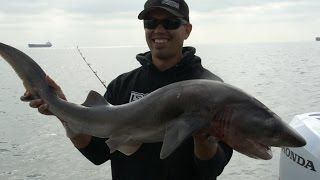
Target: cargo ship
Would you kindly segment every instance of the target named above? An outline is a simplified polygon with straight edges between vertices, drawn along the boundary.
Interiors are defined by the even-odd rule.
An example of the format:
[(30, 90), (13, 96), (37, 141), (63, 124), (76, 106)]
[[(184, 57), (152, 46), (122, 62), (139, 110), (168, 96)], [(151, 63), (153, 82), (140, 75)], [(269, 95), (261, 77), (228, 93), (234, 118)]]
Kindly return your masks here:
[(49, 41), (43, 44), (28, 44), (28, 47), (31, 48), (46, 47), (52, 47), (52, 43)]

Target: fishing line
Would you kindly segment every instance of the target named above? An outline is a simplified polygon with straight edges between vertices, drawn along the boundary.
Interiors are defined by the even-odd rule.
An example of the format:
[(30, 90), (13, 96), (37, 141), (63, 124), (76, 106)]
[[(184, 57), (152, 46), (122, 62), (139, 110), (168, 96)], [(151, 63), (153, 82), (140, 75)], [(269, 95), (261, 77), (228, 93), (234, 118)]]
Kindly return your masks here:
[(107, 89), (106, 82), (101, 80), (102, 79), (98, 76), (97, 71), (94, 71), (90, 64), (86, 61), (86, 58), (85, 58), (80, 50), (80, 49), (77, 45), (77, 49), (80, 55), (86, 64), (98, 79), (105, 88)]

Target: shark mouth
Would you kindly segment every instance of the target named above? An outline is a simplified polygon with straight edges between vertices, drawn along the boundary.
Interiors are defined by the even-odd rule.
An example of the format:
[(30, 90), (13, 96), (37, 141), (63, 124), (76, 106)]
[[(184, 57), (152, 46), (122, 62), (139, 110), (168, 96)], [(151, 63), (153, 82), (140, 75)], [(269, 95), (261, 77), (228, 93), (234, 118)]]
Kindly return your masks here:
[(264, 144), (258, 142), (250, 139), (247, 139), (253, 146), (254, 151), (258, 151), (257, 152), (253, 154), (257, 154), (259, 155), (255, 157), (255, 158), (267, 160), (270, 160), (273, 156), (271, 148), (271, 146), (268, 146)]
[(273, 156), (271, 149), (271, 146), (264, 145), (259, 143), (257, 143), (258, 146), (265, 151), (266, 154), (268, 154), (268, 157), (266, 158), (267, 160), (272, 158)]

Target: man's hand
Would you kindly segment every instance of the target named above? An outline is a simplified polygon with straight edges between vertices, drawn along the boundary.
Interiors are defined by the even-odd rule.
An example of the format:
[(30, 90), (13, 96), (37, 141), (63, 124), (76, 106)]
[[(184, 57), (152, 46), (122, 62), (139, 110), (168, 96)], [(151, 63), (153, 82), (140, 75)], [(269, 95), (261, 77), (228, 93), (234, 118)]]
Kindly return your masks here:
[[(53, 115), (52, 112), (50, 112), (48, 108), (48, 104), (47, 104), (41, 99), (36, 99), (32, 98), (32, 94), (28, 91), (27, 90), (24, 94), (20, 99), (23, 101), (29, 101), (29, 106), (33, 108), (38, 108), (38, 110), (41, 114), (48, 115)], [(66, 100), (66, 98), (60, 86), (52, 79), (47, 75), (46, 78), (46, 80), (49, 86), (51, 86), (56, 92), (58, 96), (62, 99)]]
[[(61, 119), (59, 119), (65, 128), (67, 137), (69, 137), (74, 145), (78, 148), (82, 148), (86, 147), (89, 143), (91, 139), (90, 135), (81, 134), (77, 132), (75, 128), (71, 128), (68, 123), (64, 121)], [(41, 99), (35, 99), (30, 92), (26, 91), (23, 96), (22, 95), (20, 99), (23, 101), (27, 101), (29, 102), (29, 106), (33, 108), (38, 108), (38, 110), (41, 114), (48, 115), (54, 115), (48, 110), (49, 106)], [(48, 85), (52, 87), (60, 98), (66, 100), (67, 100), (60, 86), (52, 79), (47, 75), (46, 78)]]
[(207, 160), (212, 159), (215, 155), (217, 151), (218, 145), (218, 139), (214, 137), (209, 135), (206, 131), (202, 130), (199, 130), (194, 133), (193, 132), (194, 148), (194, 152), (197, 158), (201, 160)]

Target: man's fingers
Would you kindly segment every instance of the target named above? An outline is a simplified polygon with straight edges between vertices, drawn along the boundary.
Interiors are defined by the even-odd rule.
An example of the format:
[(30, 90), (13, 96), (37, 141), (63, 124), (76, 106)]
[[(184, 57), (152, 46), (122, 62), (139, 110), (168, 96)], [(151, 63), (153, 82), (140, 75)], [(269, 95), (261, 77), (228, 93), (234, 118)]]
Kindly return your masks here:
[(193, 137), (198, 139), (199, 140), (204, 141), (208, 141), (210, 143), (216, 143), (220, 140), (219, 139), (213, 136), (212, 136), (207, 132), (203, 130), (199, 130), (193, 133)]
[(52, 79), (47, 75), (46, 74), (46, 78), (48, 85), (52, 87), (57, 90), (61, 90), (60, 86)]
[(38, 107), (38, 110), (41, 114), (50, 115), (52, 114), (48, 111), (48, 105), (47, 104), (43, 104)]
[(60, 98), (66, 100), (67, 100), (60, 86), (52, 79), (47, 75), (46, 78), (46, 82), (47, 80), (48, 85), (55, 89), (55, 90)]
[(39, 112), (42, 113), (43, 113), (48, 110), (48, 105), (46, 104), (42, 104), (44, 105), (40, 105), (38, 108)]
[(30, 92), (26, 91), (20, 98), (21, 101), (29, 102), (30, 101), (34, 99), (34, 98)]
[(30, 100), (29, 106), (33, 108), (37, 108), (44, 103), (43, 102), (41, 99), (36, 99), (31, 101)]
[(30, 96), (24, 96), (24, 95), (20, 97), (20, 100), (26, 102), (28, 102), (32, 100)]
[(30, 101), (29, 106), (33, 108), (38, 108), (38, 111), (42, 114), (47, 115), (51, 115), (53, 114), (49, 111), (48, 106), (49, 108), (48, 104), (46, 104), (42, 101), (44, 100), (38, 99)]
[(27, 97), (33, 95), (28, 91), (26, 91), (23, 96)]
[[(46, 115), (53, 115), (50, 111), (48, 107), (48, 104), (44, 104), (46, 103), (39, 97), (34, 95), (29, 91), (28, 90), (19, 98), (23, 101), (25, 101), (29, 102), (29, 106), (33, 108), (37, 108), (40, 113)], [(45, 77), (48, 84), (48, 85), (54, 89), (59, 97), (65, 100), (66, 100), (66, 98), (61, 89), (59, 85), (52, 79), (47, 75), (46, 77)]]
[(211, 144), (219, 142), (219, 139), (213, 136), (209, 136), (207, 139), (209, 143), (213, 143)]

